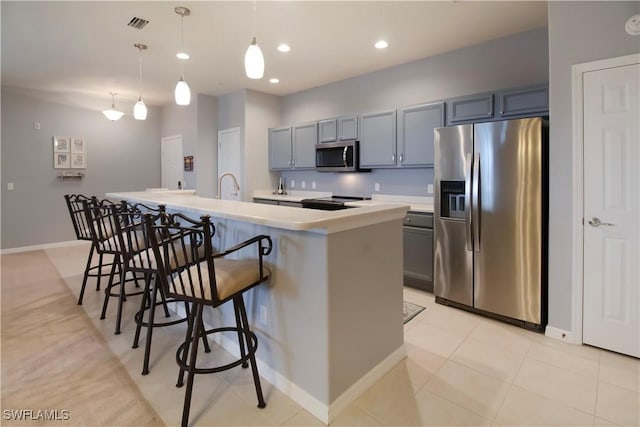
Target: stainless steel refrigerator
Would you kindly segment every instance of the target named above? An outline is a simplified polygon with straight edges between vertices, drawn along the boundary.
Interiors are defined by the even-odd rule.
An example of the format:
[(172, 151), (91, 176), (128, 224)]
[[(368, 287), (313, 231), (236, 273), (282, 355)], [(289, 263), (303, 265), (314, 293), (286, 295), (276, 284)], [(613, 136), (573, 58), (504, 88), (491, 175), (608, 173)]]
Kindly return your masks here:
[(536, 330), (543, 330), (546, 324), (547, 302), (547, 175), (548, 120), (538, 117), (532, 118), (470, 124), (435, 129), (434, 291), (436, 302), (460, 307)]

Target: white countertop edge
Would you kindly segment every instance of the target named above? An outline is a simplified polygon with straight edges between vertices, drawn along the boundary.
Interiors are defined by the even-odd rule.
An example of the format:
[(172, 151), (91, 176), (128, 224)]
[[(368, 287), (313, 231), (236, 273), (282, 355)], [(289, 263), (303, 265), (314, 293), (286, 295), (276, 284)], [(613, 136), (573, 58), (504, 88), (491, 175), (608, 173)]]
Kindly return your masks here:
[[(296, 231), (304, 231), (321, 234), (328, 234), (387, 221), (404, 218), (409, 206), (400, 204), (380, 204), (336, 211), (301, 210), (301, 208), (256, 204), (252, 203), (204, 198), (194, 195), (180, 195), (148, 192), (125, 192), (121, 193), (106, 193), (108, 198), (167, 205), (167, 209), (179, 211), (196, 216), (206, 215), (251, 223), (271, 227)], [(241, 211), (245, 209), (259, 210), (263, 214), (253, 214)], [(207, 204), (219, 205), (221, 206), (206, 206)]]
[(309, 191), (303, 191), (293, 190), (283, 195), (275, 194), (271, 191), (265, 190), (256, 191), (252, 194), (252, 198), (256, 198), (263, 199), (285, 201), (299, 202), (304, 199), (311, 198), (330, 197), (333, 195), (331, 192)]

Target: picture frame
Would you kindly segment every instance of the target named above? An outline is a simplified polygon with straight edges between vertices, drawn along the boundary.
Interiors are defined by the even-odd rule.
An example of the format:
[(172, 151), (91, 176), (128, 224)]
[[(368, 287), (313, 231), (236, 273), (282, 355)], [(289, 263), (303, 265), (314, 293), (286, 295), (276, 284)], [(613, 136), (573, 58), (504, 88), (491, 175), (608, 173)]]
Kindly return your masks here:
[(71, 153), (70, 158), (70, 163), (71, 161), (70, 167), (73, 169), (86, 169), (86, 154), (84, 153)]
[(84, 139), (80, 138), (71, 138), (70, 143), (71, 153), (86, 153), (86, 143)]
[(194, 165), (194, 156), (185, 156), (184, 159), (184, 171), (189, 171), (189, 172), (193, 171)]
[(70, 138), (68, 137), (54, 136), (53, 139), (53, 145), (54, 153), (69, 153), (70, 151)]
[(64, 153), (54, 153), (54, 169), (66, 169), (70, 168), (70, 153), (66, 152), (62, 152)]

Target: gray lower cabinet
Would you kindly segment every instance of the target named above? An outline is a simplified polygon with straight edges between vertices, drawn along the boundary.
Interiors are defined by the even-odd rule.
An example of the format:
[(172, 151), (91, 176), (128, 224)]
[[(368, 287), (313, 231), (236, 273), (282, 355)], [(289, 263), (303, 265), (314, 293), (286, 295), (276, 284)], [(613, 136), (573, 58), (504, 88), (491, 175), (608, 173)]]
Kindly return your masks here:
[(315, 168), (315, 144), (317, 143), (318, 133), (317, 121), (288, 127), (274, 128), (269, 129), (269, 170), (310, 169)]
[(404, 285), (417, 288), (433, 293), (433, 214), (429, 213), (413, 212), (410, 211), (405, 218), (403, 230)]
[(434, 129), (445, 125), (445, 104), (440, 102), (401, 108), (398, 111), (398, 146), (397, 150), (398, 154), (398, 166), (405, 167), (433, 166), (434, 162)]
[(302, 203), (300, 202), (289, 201), (260, 198), (253, 198), (253, 202), (256, 203), (274, 205), (287, 206), (294, 207), (298, 207), (302, 208)]
[(362, 114), (360, 117), (360, 166), (366, 168), (392, 166), (396, 166), (396, 110), (390, 110), (381, 112)]
[(290, 169), (292, 166), (292, 134), (291, 127), (283, 127), (279, 128), (273, 128), (269, 129), (269, 166), (270, 170), (279, 170)]

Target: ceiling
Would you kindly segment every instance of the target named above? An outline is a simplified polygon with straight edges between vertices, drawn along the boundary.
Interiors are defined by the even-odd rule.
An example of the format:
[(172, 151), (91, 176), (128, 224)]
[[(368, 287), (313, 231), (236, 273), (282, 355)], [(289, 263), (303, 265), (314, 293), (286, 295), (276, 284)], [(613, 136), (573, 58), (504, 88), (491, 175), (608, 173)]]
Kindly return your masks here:
[[(143, 97), (147, 104), (160, 106), (172, 102), (174, 87), (180, 76), (180, 65), (175, 56), (180, 47), (180, 18), (174, 11), (175, 6), (187, 6), (192, 14), (184, 18), (184, 48), (192, 57), (184, 63), (184, 75), (193, 93), (219, 95), (246, 88), (277, 95), (284, 95), (516, 33), (547, 25), (547, 3), (543, 1), (388, 1), (256, 1), (255, 28), (252, 23), (253, 2), (247, 1), (115, 1), (27, 2), (2, 0), (1, 4), (2, 68), (2, 84), (45, 91), (109, 98), (109, 91), (118, 92), (116, 102), (135, 102), (139, 92), (138, 73), (139, 52), (133, 44), (143, 43), (149, 46), (143, 54)], [(244, 75), (242, 58), (254, 33), (265, 57), (265, 79), (251, 80)], [(149, 23), (141, 30), (126, 26), (133, 17), (145, 18)], [(386, 50), (377, 50), (372, 45), (382, 37), (390, 43)], [(282, 54), (275, 48), (282, 42), (288, 43), (293, 50)], [(280, 84), (268, 83), (271, 77), (280, 78)]]

